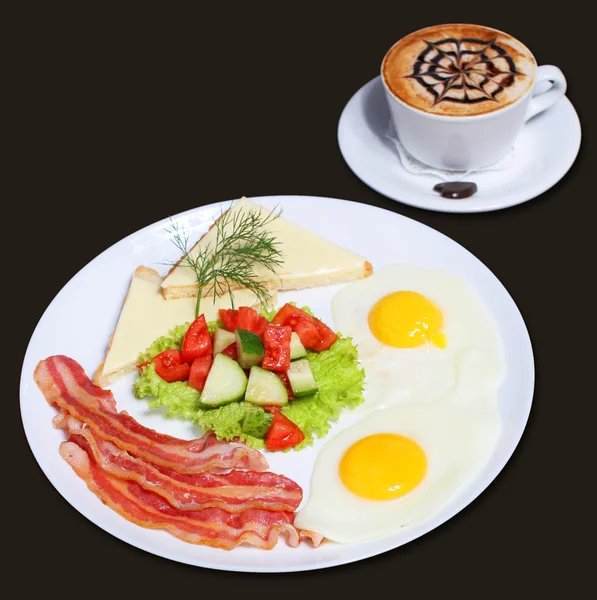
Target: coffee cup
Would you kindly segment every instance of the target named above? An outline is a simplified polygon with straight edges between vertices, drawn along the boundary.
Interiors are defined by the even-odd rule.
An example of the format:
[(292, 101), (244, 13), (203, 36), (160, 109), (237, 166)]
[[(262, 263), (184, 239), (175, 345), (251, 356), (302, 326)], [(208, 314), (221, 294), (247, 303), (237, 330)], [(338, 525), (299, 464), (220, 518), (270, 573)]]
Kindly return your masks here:
[(394, 44), (383, 58), (381, 74), (393, 125), (401, 144), (415, 158), (426, 165), (443, 170), (467, 171), (487, 167), (507, 154), (525, 123), (534, 116), (550, 108), (566, 93), (566, 80), (560, 69), (551, 65), (538, 66), (532, 53), (522, 42), (504, 32), (484, 26), (465, 24), (444, 24), (430, 27), (411, 33)]

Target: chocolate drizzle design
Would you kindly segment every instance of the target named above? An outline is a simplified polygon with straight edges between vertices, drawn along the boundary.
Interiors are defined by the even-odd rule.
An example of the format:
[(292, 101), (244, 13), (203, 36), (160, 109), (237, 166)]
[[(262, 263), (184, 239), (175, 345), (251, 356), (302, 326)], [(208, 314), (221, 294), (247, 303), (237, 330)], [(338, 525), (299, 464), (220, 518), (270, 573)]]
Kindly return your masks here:
[(499, 102), (498, 95), (515, 82), (516, 76), (525, 76), (517, 71), (514, 61), (507, 51), (496, 43), (496, 37), (488, 41), (472, 38), (447, 38), (436, 42), (426, 41), (427, 47), (418, 55), (411, 74), (404, 77), (415, 78), (434, 98), (434, 105), (447, 101), (468, 104), (490, 101)]

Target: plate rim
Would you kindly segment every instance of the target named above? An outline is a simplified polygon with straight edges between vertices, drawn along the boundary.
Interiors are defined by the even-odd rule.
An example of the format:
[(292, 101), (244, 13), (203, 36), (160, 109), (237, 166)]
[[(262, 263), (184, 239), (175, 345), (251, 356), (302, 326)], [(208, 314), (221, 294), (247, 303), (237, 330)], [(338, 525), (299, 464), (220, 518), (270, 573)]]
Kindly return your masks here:
[[(492, 212), (509, 208), (525, 203), (538, 197), (556, 185), (569, 171), (577, 159), (582, 141), (582, 128), (579, 116), (573, 104), (565, 94), (557, 101), (564, 103), (571, 112), (575, 125), (574, 138), (576, 142), (574, 148), (563, 162), (559, 163), (562, 167), (549, 172), (549, 177), (541, 179), (541, 184), (534, 187), (530, 194), (511, 195), (512, 200), (484, 206), (453, 202), (444, 208), (429, 205), (424, 201), (418, 201), (412, 195), (405, 199), (399, 198), (378, 184), (373, 178), (367, 177), (363, 170), (359, 169), (358, 161), (352, 160), (348, 155), (347, 146), (343, 141), (343, 132), (347, 122), (352, 102), (369, 87), (373, 87), (382, 76), (378, 75), (361, 86), (350, 98), (342, 110), (338, 123), (336, 137), (340, 152), (346, 164), (354, 175), (363, 183), (378, 193), (398, 203), (434, 212), (455, 213), (471, 213)], [(544, 181), (549, 181), (545, 186)]]
[[(132, 541), (106, 524), (97, 522), (60, 488), (56, 477), (45, 469), (33, 446), (24, 418), (24, 400), (29, 386), (33, 387), (32, 371), (26, 368), (31, 362), (34, 366), (38, 359), (30, 356), (34, 339), (46, 315), (52, 306), (74, 281), (97, 260), (106, 253), (151, 229), (167, 224), (169, 219), (180, 219), (199, 211), (228, 206), (237, 199), (214, 202), (192, 208), (158, 220), (132, 232), (104, 249), (77, 271), (62, 287), (43, 311), (32, 333), (23, 356), (19, 388), (19, 406), (22, 424), (29, 448), (42, 472), (55, 489), (70, 506), (96, 526), (125, 543), (159, 557), (196, 567), (233, 572), (278, 573), (308, 571), (340, 566), (363, 560), (395, 550), (438, 528), (469, 506), (488, 488), (507, 465), (520, 443), (529, 420), (534, 397), (536, 371), (532, 343), (526, 323), (514, 299), (501, 281), (485, 263), (460, 243), (442, 232), (415, 219), (385, 208), (354, 200), (303, 194), (252, 196), (248, 198), (259, 203), (273, 200), (282, 203), (303, 198), (316, 201), (337, 202), (354, 204), (372, 211), (390, 214), (394, 218), (405, 221), (409, 226), (419, 227), (455, 246), (486, 271), (509, 299), (525, 336), (524, 342), (532, 371), (527, 374), (526, 384), (530, 393), (525, 413), (512, 437), (513, 441), (503, 461), (487, 474), (473, 497), (457, 504), (453, 513), (428, 529), (425, 525), (407, 540), (398, 544), (389, 543), (386, 547), (364, 552), (348, 558), (303, 564), (274, 566), (266, 565), (257, 568), (253, 565), (235, 566), (222, 563), (194, 563), (172, 554)], [(370, 542), (379, 542), (383, 537), (360, 544), (365, 546)], [(358, 546), (358, 543), (345, 546)], [(114, 513), (120, 519), (124, 518)], [(285, 543), (282, 538), (279, 543)]]

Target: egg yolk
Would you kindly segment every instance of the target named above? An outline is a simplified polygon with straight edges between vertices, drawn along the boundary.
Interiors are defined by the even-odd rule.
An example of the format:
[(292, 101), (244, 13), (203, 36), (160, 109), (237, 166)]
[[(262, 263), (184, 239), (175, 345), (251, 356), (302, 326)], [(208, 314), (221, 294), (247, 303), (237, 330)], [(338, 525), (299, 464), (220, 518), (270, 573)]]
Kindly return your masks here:
[(371, 332), (381, 342), (387, 345), (400, 348), (410, 348), (422, 345), (430, 342), (440, 348), (445, 348), (447, 344), (447, 337), (440, 331), (443, 324), (443, 315), (440, 309), (426, 297), (416, 292), (410, 291), (398, 291), (387, 295), (382, 298), (374, 305), (369, 314), (368, 321)]
[(388, 433), (380, 433), (363, 438), (351, 446), (344, 454), (340, 462), (339, 469), (341, 481), (353, 493), (365, 499), (388, 501), (397, 499), (407, 494), (421, 482), (427, 470), (427, 458), (421, 447), (410, 438), (398, 434)]

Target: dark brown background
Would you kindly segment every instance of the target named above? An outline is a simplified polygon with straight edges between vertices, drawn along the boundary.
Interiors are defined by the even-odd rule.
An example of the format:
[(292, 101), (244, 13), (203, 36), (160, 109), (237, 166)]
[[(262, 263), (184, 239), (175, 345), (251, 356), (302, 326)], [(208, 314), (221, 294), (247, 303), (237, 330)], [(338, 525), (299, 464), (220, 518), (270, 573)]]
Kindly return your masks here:
[[(10, 140), (8, 174), (17, 174), (17, 193), (10, 196), (5, 236), (11, 240), (5, 263), (18, 276), (19, 293), (9, 294), (20, 318), (7, 317), (10, 373), (18, 376), (29, 338), (47, 305), (67, 281), (96, 255), (125, 236), (157, 220), (200, 205), (246, 195), (293, 194), (332, 196), (376, 205), (416, 219), (452, 237), (481, 259), (507, 287), (525, 318), (534, 346), (537, 376), (533, 410), (522, 440), (509, 464), (479, 499), (438, 529), (405, 546), (366, 561), (328, 570), (284, 575), (235, 574), (191, 567), (147, 554), (107, 534), (72, 508), (46, 479), (29, 450), (19, 418), (17, 378), (5, 400), (11, 410), (3, 432), (9, 445), (4, 493), (4, 545), (11, 555), (8, 580), (21, 584), (26, 598), (34, 585), (81, 597), (185, 597), (209, 593), (282, 598), (288, 595), (379, 593), (386, 582), (394, 594), (423, 597), (450, 592), (473, 598), (560, 591), (575, 599), (589, 579), (588, 560), (580, 545), (594, 527), (594, 500), (587, 489), (594, 476), (594, 342), (595, 299), (588, 290), (595, 276), (592, 126), (595, 122), (591, 21), (576, 1), (525, 13), (522, 2), (367, 2), (352, 6), (344, 3), (277, 3), (267, 9), (252, 3), (215, 9), (207, 3), (194, 15), (164, 2), (162, 9), (61, 11), (56, 8), (31, 9), (13, 23), (16, 36), (7, 58), (14, 77), (5, 88), (15, 101), (10, 116), (19, 134)], [(569, 96), (583, 124), (583, 143), (577, 161), (561, 182), (538, 198), (511, 209), (492, 213), (455, 215), (423, 211), (383, 198), (360, 182), (343, 162), (336, 141), (337, 118), (353, 93), (373, 77), (387, 48), (402, 35), (427, 25), (455, 21), (479, 23), (503, 29), (527, 43), (541, 64), (557, 64), (569, 78)]]

